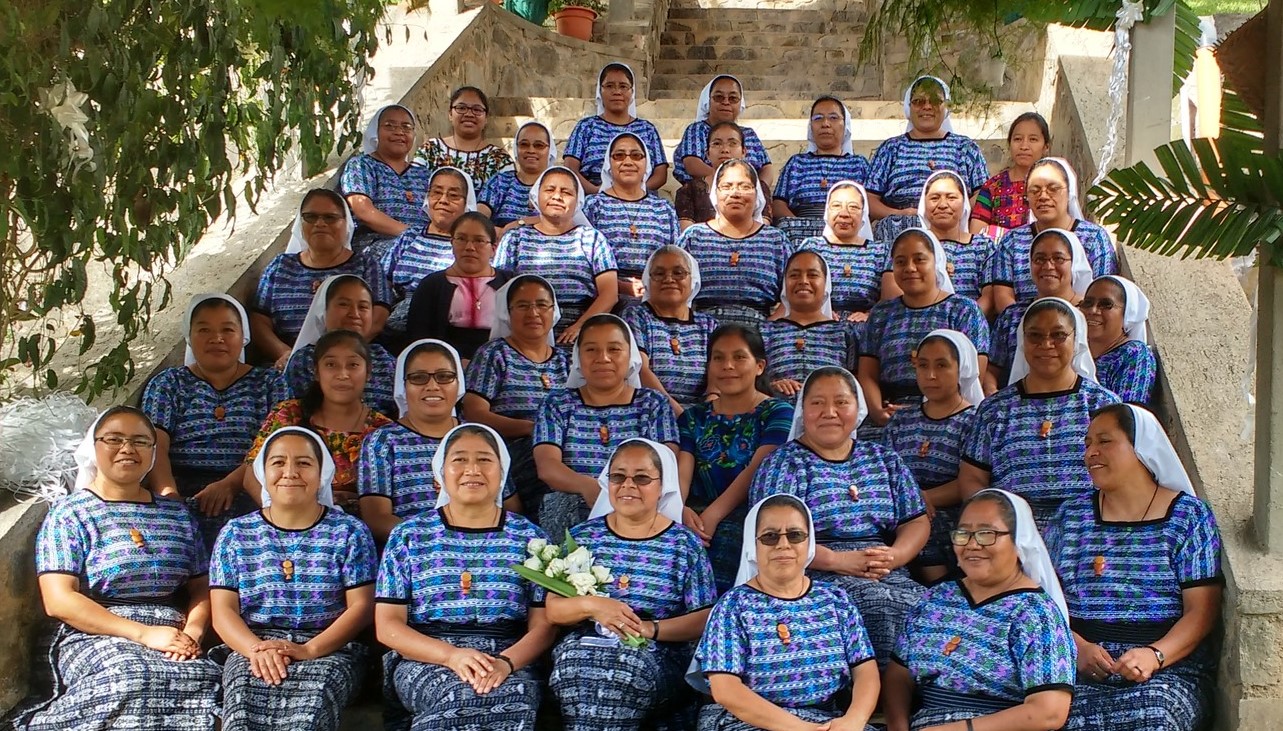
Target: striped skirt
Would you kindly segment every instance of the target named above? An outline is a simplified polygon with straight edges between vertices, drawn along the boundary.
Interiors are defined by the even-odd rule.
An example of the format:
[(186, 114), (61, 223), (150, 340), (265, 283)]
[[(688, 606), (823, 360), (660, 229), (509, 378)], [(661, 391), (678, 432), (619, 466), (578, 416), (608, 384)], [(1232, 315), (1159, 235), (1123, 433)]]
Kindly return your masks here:
[(1018, 705), (1016, 702), (937, 689), (931, 685), (921, 689), (920, 695), (921, 705), (914, 713), (911, 720), (911, 731), (920, 731), (924, 729), (980, 717), (1001, 711)]
[(880, 241), (893, 242), (898, 235), (907, 229), (922, 226), (922, 220), (916, 215), (890, 215), (874, 223), (874, 239)]
[(769, 305), (759, 307), (736, 303), (713, 303), (705, 302), (696, 304), (697, 310), (714, 318), (719, 325), (738, 324), (753, 330), (760, 330), (761, 323), (765, 321)]
[[(550, 686), (560, 702), (566, 731), (608, 731), (638, 729), (649, 720), (648, 727), (657, 725), (662, 728), (690, 729), (694, 722), (696, 696), (683, 679), (694, 648), (687, 643), (650, 643), (645, 648), (635, 649), (617, 644), (600, 646), (611, 641), (590, 630), (575, 630), (554, 646)], [(585, 640), (596, 640), (598, 644), (585, 644)]]
[[(860, 612), (880, 668), (885, 666), (903, 629), (908, 611), (917, 604), (925, 592), (925, 588), (911, 577), (905, 569), (899, 569), (880, 580), (874, 580), (825, 572), (813, 572), (814, 577), (838, 585), (846, 591)], [(830, 546), (835, 551), (856, 550), (852, 547)]]
[[(34, 731), (208, 731), (216, 725), (221, 672), (216, 664), (205, 658), (187, 661), (168, 660), (159, 652), (125, 638), (86, 634), (62, 624), (49, 651), (54, 690), (53, 697), (18, 714), (12, 721), (13, 728)], [(150, 626), (181, 627), (185, 621), (182, 611), (159, 604), (108, 607), (113, 614)]]
[[(697, 731), (757, 731), (758, 727), (753, 726), (740, 720), (719, 704), (713, 703), (703, 707), (699, 712)], [(823, 724), (841, 715), (838, 711), (806, 707), (799, 708), (785, 708), (789, 713), (808, 723)], [(873, 726), (865, 725), (865, 731), (877, 731)]]
[(808, 217), (788, 217), (776, 219), (772, 224), (786, 235), (795, 248), (808, 238), (822, 236), (826, 224), (821, 211), (821, 217), (812, 218)]
[(580, 495), (556, 491), (550, 491), (542, 497), (539, 513), (539, 525), (555, 544), (560, 545), (565, 539), (566, 531), (588, 519), (589, 507)]
[[(361, 687), (367, 650), (364, 645), (353, 642), (325, 657), (289, 664), (284, 682), (278, 686), (272, 686), (252, 675), (248, 659), (223, 645), (210, 652), (211, 658), (223, 665), (224, 700), (223, 731), (252, 731), (285, 728), (309, 729), (313, 731), (335, 731), (340, 724), (342, 712)], [(316, 632), (261, 630), (256, 632), (262, 640), (281, 639), (302, 644), (314, 637)]]
[[(1204, 728), (1211, 719), (1212, 697), (1215, 687), (1213, 670), (1216, 658), (1209, 645), (1204, 644), (1185, 660), (1161, 670), (1144, 683), (1134, 683), (1115, 675), (1102, 682), (1076, 682), (1067, 730), (1074, 731), (1194, 731)], [(1100, 645), (1116, 659), (1137, 644), (1101, 641)]]

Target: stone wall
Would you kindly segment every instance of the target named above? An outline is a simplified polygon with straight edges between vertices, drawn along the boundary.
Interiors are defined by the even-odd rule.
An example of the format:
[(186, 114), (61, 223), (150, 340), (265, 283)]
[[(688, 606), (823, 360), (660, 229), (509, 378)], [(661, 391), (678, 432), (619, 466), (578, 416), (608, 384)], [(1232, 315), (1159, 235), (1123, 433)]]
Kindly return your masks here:
[(0, 585), (0, 625), (5, 629), (0, 635), (0, 680), (0, 715), (18, 703), (27, 693), (32, 653), (38, 632), (38, 626), (44, 617), (37, 590), (32, 547), (38, 529), (47, 507), (42, 501), (17, 503), (9, 496), (0, 500), (0, 573), (6, 578)]

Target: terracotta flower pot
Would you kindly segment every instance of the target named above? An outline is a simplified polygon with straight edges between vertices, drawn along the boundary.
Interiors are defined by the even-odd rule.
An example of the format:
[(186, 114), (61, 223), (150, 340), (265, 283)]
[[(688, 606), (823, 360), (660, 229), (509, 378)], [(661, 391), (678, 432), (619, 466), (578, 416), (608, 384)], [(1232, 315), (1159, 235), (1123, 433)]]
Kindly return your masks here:
[(586, 41), (591, 41), (593, 24), (597, 16), (596, 12), (588, 8), (577, 6), (566, 6), (554, 14), (554, 19), (557, 32), (563, 35)]

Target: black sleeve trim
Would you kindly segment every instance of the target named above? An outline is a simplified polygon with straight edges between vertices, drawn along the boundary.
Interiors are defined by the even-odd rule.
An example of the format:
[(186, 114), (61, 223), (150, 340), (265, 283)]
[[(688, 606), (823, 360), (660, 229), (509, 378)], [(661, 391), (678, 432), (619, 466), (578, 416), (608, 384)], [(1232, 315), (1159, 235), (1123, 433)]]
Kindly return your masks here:
[(961, 460), (971, 465), (979, 468), (987, 472), (992, 473), (992, 465), (981, 462), (970, 457), (964, 454), (965, 455), (961, 455)]
[(855, 663), (850, 666), (852, 669), (857, 668), (869, 662), (876, 662), (876, 657), (870, 657), (859, 661)]
[(221, 590), (228, 591), (234, 593), (239, 594), (239, 589), (235, 587), (220, 585), (213, 585), (211, 584), (208, 588), (211, 590)]
[(1224, 574), (1218, 574), (1212, 577), (1183, 582), (1178, 585), (1182, 590), (1187, 589), (1205, 586), (1223, 586), (1225, 583)]
[(37, 572), (37, 576), (50, 575), (66, 575), (80, 578), (80, 573), (78, 572), (66, 570), (51, 569), (49, 570), (41, 571)]
[(927, 512), (924, 508), (924, 510), (904, 518), (900, 519), (897, 527), (902, 526), (916, 519), (927, 515)]
[(981, 287), (994, 286), (1003, 286), (1014, 289), (1014, 283), (1006, 280), (995, 280), (988, 282), (984, 282), (980, 284)]
[(1072, 695), (1074, 686), (1072, 684), (1060, 683), (1052, 683), (1036, 686), (1026, 689), (1026, 697), (1036, 693), (1050, 691), (1064, 691), (1068, 692)]
[(907, 668), (907, 663), (895, 653), (893, 651), (890, 655), (890, 661), (894, 662), (902, 666)]
[(376, 596), (375, 603), (391, 604), (396, 605), (400, 605), (407, 606), (411, 601), (408, 599), (393, 597)]
[(345, 590), (350, 590), (359, 588), (375, 584), (376, 580), (373, 579), (369, 580), (350, 585), (344, 586)]
[(743, 679), (743, 675), (740, 673), (728, 671), (703, 671), (703, 674), (707, 676), (714, 675), (728, 675)]
[(543, 601), (533, 601), (528, 604), (528, 608), (533, 608), (542, 609), (546, 608), (546, 603)]
[(374, 493), (367, 494), (362, 494), (358, 496), (358, 500), (369, 498), (380, 498), (388, 500), (390, 502), (392, 502), (392, 498), (390, 496)]
[(210, 574), (207, 570), (203, 572), (193, 574), (188, 577), (188, 581), (189, 581), (206, 577)]

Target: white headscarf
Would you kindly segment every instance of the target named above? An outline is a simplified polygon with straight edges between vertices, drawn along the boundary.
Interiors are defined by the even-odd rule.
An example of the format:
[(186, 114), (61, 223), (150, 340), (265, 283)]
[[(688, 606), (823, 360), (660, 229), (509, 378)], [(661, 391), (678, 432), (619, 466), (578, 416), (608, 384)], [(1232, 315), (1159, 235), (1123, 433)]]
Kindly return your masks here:
[(820, 262), (824, 272), (824, 298), (821, 304), (820, 311), (826, 318), (833, 318), (832, 297), (832, 274), (827, 262), (819, 251), (804, 249), (793, 253), (789, 258), (786, 264), (784, 277), (780, 289), (780, 301), (782, 305), (784, 317), (789, 317), (792, 309), (788, 291), (789, 286), (787, 272), (793, 261), (804, 253), (814, 255)]
[(585, 196), (584, 189), (578, 176), (572, 171), (560, 165), (554, 165), (546, 169), (536, 180), (530, 189), (528, 199), (532, 207), (542, 216), (542, 210), (539, 203), (539, 192), (544, 179), (550, 172), (559, 171), (570, 176), (574, 181), (576, 187), (577, 195), (572, 215), (572, 220), (576, 226), (586, 226), (591, 225), (583, 211), (584, 200)]
[(1037, 528), (1030, 506), (1023, 498), (1005, 490), (994, 488), (987, 488), (976, 493), (977, 497), (986, 493), (994, 493), (1003, 496), (1010, 504), (1015, 515), (1015, 525), (1010, 527), (1012, 531), (1016, 550), (1022, 570), (1045, 591), (1056, 605), (1067, 623), (1069, 619), (1069, 612), (1065, 598), (1046, 546)]
[(758, 223), (764, 223), (764, 212), (766, 205), (766, 199), (760, 184), (758, 173), (751, 163), (741, 159), (734, 159), (726, 161), (719, 165), (713, 176), (713, 183), (709, 190), (709, 199), (715, 211), (719, 210), (717, 186), (723, 172), (731, 164), (742, 164), (751, 171), (750, 177), (755, 188), (755, 200), (751, 218)]
[[(845, 155), (854, 155), (852, 140), (852, 118), (849, 110), (845, 104), (833, 97), (825, 96), (816, 101), (816, 105), (821, 101), (836, 101), (842, 109), (844, 120), (844, 130), (841, 142), (841, 152)], [(814, 153), (818, 151), (818, 147), (814, 140), (810, 121), (808, 117), (807, 134), (807, 153)]]
[(616, 142), (625, 137), (631, 137), (637, 141), (645, 157), (642, 175), (640, 183), (644, 194), (648, 194), (646, 183), (653, 171), (653, 165), (649, 151), (646, 145), (639, 136), (631, 132), (625, 132), (616, 135), (607, 146), (606, 158), (603, 163), (601, 171), (601, 181), (600, 190), (604, 191), (614, 185), (613, 176), (611, 172), (611, 166), (610, 153)]
[(245, 347), (250, 343), (250, 329), (247, 315), (242, 305), (234, 298), (229, 295), (221, 293), (206, 293), (196, 295), (192, 298), (188, 306), (183, 320), (186, 325), (186, 329), (183, 336), (186, 343), (184, 359), (184, 365), (190, 366), (197, 362), (191, 343), (191, 327), (195, 309), (202, 303), (217, 299), (227, 303), (238, 313), (242, 330), (241, 350), (237, 359), (242, 363), (246, 362)]
[(979, 405), (984, 400), (984, 394), (980, 382), (980, 374), (978, 362), (978, 352), (974, 345), (966, 335), (956, 330), (941, 328), (932, 331), (917, 344), (919, 350), (926, 340), (933, 337), (943, 337), (950, 341), (958, 353), (959, 369), (959, 386), (962, 397), (973, 406)]
[[(285, 251), (288, 254), (298, 254), (310, 248), (303, 233), (303, 219), (302, 204), (300, 204), (300, 210), (293, 223), (290, 240)], [(346, 238), (342, 247), (352, 250), (352, 241), (355, 229), (353, 217), (349, 206), (344, 197), (336, 194), (342, 206), (346, 229)]]
[[(903, 110), (907, 122), (906, 133), (913, 129), (911, 100), (914, 87), (921, 81), (925, 79), (931, 79), (937, 82), (943, 90), (945, 104), (951, 103), (951, 94), (949, 86), (940, 78), (929, 75), (924, 75), (916, 78), (906, 89), (903, 99)], [(951, 110), (946, 108), (940, 128), (949, 133), (954, 132), (951, 120)]]
[(548, 155), (547, 166), (555, 165), (558, 155), (558, 149), (551, 128), (546, 124), (537, 120), (530, 120), (520, 125), (512, 141), (511, 150), (511, 155), (513, 160), (513, 164), (509, 169), (516, 169), (518, 157), (520, 152), (519, 145), (519, 141), (522, 131), (530, 126), (536, 126), (542, 128), (548, 136)]
[(1147, 344), (1147, 321), (1150, 309), (1150, 301), (1140, 288), (1132, 281), (1117, 275), (1104, 275), (1095, 281), (1109, 280), (1118, 285), (1124, 292), (1123, 330), (1127, 340), (1134, 340), (1143, 344)]
[(945, 176), (952, 177), (957, 183), (962, 196), (962, 213), (957, 230), (953, 233), (965, 238), (969, 231), (968, 227), (971, 216), (971, 207), (969, 197), (967, 193), (968, 187), (966, 183), (959, 174), (951, 170), (940, 169), (932, 172), (924, 183), (917, 208), (918, 217), (923, 229), (930, 229), (927, 198), (928, 192), (934, 181)]
[(610, 499), (609, 471), (615, 455), (630, 444), (643, 444), (650, 448), (659, 458), (661, 469), (661, 490), (658, 502), (658, 512), (678, 524), (682, 523), (684, 505), (681, 494), (676, 457), (670, 448), (648, 439), (640, 438), (630, 438), (618, 445), (598, 476), (598, 482), (601, 489), (590, 514), (589, 520), (604, 516), (616, 511)]
[[(1044, 157), (1034, 163), (1030, 171), (1045, 163), (1052, 163), (1059, 167), (1067, 180), (1068, 205), (1068, 213), (1075, 220), (1085, 220), (1079, 199), (1079, 187), (1076, 173), (1068, 161), (1061, 157)], [(1032, 204), (1030, 205), (1029, 220), (1034, 220)]]
[(827, 221), (828, 216), (827, 212), (833, 193), (841, 188), (848, 187), (856, 189), (859, 193), (863, 201), (862, 218), (858, 230), (858, 235), (866, 241), (871, 241), (874, 235), (871, 223), (867, 190), (862, 185), (852, 180), (842, 180), (833, 184), (826, 195), (825, 207), (826, 211), (825, 216), (826, 221), (823, 233), (826, 240), (837, 239), (836, 235)]
[(1154, 414), (1143, 407), (1132, 404), (1125, 404), (1132, 411), (1135, 427), (1133, 445), (1136, 456), (1154, 477), (1155, 481), (1163, 487), (1195, 495), (1190, 479), (1165, 431)]
[(405, 379), (408, 360), (421, 345), (434, 344), (440, 346), (448, 352), (454, 363), (454, 367), (457, 374), (457, 394), (455, 408), (466, 393), (465, 374), (464, 369), (460, 355), (454, 347), (443, 341), (435, 339), (421, 339), (412, 343), (401, 352), (396, 361), (394, 380), (393, 397), (401, 415), (407, 414), (409, 410)]
[(691, 253), (684, 248), (674, 245), (665, 245), (655, 250), (648, 258), (643, 271), (642, 279), (645, 289), (642, 298), (642, 302), (649, 302), (651, 298), (652, 288), (650, 284), (651, 266), (657, 256), (665, 254), (679, 254), (683, 257), (690, 272), (690, 285), (691, 291), (685, 302), (686, 306), (691, 307), (701, 288), (701, 277), (698, 264)]
[[(616, 61), (606, 65), (600, 70), (595, 94), (596, 106), (596, 115), (601, 116), (605, 114), (605, 108), (601, 88), (606, 72), (614, 70), (621, 70), (625, 72), (630, 83), (634, 86), (631, 100), (627, 112), (630, 117), (637, 118), (635, 77), (631, 67), (624, 63)], [(608, 187), (603, 184), (602, 188)]]
[(463, 428), (474, 429), (482, 429), (490, 434), (495, 444), (498, 454), (501, 471), (499, 486), (496, 496), (496, 504), (502, 508), (504, 499), (503, 495), (504, 487), (507, 483), (511, 462), (511, 457), (503, 439), (496, 431), (487, 425), (475, 423), (457, 425), (444, 436), (433, 457), (432, 464), (434, 478), (439, 488), (435, 507), (440, 508), (450, 503), (451, 499), (445, 488), (444, 469), (447, 447), (455, 433)]
[(698, 100), (697, 111), (695, 118), (695, 122), (706, 121), (710, 110), (710, 99), (713, 86), (719, 80), (724, 78), (734, 81), (740, 94), (740, 112), (746, 110), (746, 99), (743, 90), (743, 85), (737, 77), (729, 74), (718, 74), (711, 79), (702, 90)]
[(327, 507), (335, 507), (332, 484), (336, 471), (336, 467), (333, 457), (323, 439), (318, 433), (300, 426), (285, 426), (273, 432), (267, 439), (255, 458), (252, 466), (253, 474), (262, 487), (260, 493), (262, 508), (270, 507), (271, 498), (267, 488), (265, 469), (267, 456), (271, 443), (284, 434), (295, 433), (306, 436), (318, 445), (321, 456), (320, 479), (317, 494), (317, 503)]
[[(509, 304), (510, 292), (514, 286), (519, 286), (534, 281), (542, 284), (550, 294), (553, 303), (552, 316), (551, 322), (555, 325), (560, 319), (561, 313), (552, 284), (542, 277), (534, 274), (523, 274), (512, 278), (497, 290), (495, 297), (494, 319), (489, 336), (491, 340), (509, 337), (512, 333), (511, 314)], [(551, 327), (547, 336), (549, 345), (556, 346), (555, 335)]]
[[(939, 289), (949, 294), (954, 294), (955, 290), (948, 272), (948, 261), (947, 254), (937, 237), (928, 228), (912, 227), (903, 230), (897, 237), (896, 241), (910, 232), (916, 232), (925, 236), (932, 245), (936, 271), (936, 283)], [(893, 241), (891, 249), (893, 261), (895, 245)]]
[[(362, 144), (362, 151), (367, 154), (373, 153), (377, 148), (379, 126), (383, 113), (389, 109), (396, 108), (404, 111), (411, 117), (411, 124), (415, 125), (417, 134), (417, 118), (413, 111), (407, 107), (399, 104), (391, 104), (380, 108), (372, 118), (368, 124)], [(407, 154), (407, 161), (413, 155), (414, 147), (414, 139), (412, 135), (410, 150)]]
[[(822, 369), (816, 369), (808, 376), (804, 385), (795, 398), (794, 413), (788, 439), (795, 440), (804, 434), (804, 418), (803, 411), (805, 395), (812, 380), (822, 373), (826, 376), (834, 374), (827, 367)], [(858, 381), (855, 376), (845, 369), (841, 369), (847, 378), (857, 398), (857, 412), (856, 425), (851, 434), (851, 439), (856, 439), (859, 426), (866, 418), (868, 414), (867, 402)]]
[[(625, 376), (625, 382), (635, 388), (641, 388), (640, 374), (642, 359), (635, 337), (627, 323), (622, 319), (612, 314), (605, 314), (597, 316), (611, 318), (623, 329), (629, 342), (629, 355), (628, 366)], [(572, 349), (572, 358), (565, 388), (571, 389), (579, 388), (586, 385), (587, 381), (583, 373), (580, 352), (582, 341), (582, 336), (574, 345)]]
[(1094, 277), (1089, 259), (1079, 237), (1070, 230), (1055, 228), (1050, 228), (1039, 232), (1034, 237), (1030, 245), (1030, 260), (1032, 277), (1032, 252), (1035, 244), (1044, 236), (1048, 234), (1058, 234), (1067, 242), (1071, 252), (1071, 287), (1074, 293), (1081, 296), (1086, 292)]
[[(477, 212), (477, 200), (475, 188), (471, 175), (458, 167), (450, 166), (442, 166), (434, 170), (429, 177), (427, 185), (430, 190), (433, 181), (437, 175), (443, 172), (451, 171), (461, 176), (465, 182), (465, 212)], [(431, 215), (431, 205), (425, 192), (425, 199), (422, 209), (427, 214)]]
[(1087, 339), (1087, 328), (1085, 318), (1079, 309), (1062, 299), (1054, 297), (1045, 297), (1034, 301), (1022, 316), (1018, 330), (1015, 355), (1008, 385), (1016, 383), (1031, 371), (1025, 354), (1025, 345), (1024, 336), (1025, 324), (1029, 314), (1038, 303), (1051, 302), (1056, 304), (1056, 309), (1072, 317), (1074, 324), (1074, 346), (1071, 364), (1071, 368), (1082, 377), (1097, 383), (1095, 364), (1089, 349)]
[(291, 356), (307, 346), (315, 344), (328, 330), (326, 323), (326, 312), (328, 305), (328, 291), (336, 281), (352, 279), (361, 282), (370, 291), (369, 286), (362, 277), (351, 274), (341, 274), (328, 277), (320, 284), (315, 293), (291, 352)]
[[(89, 427), (85, 437), (75, 451), (73, 456), (78, 468), (74, 490), (84, 489), (92, 485), (99, 472), (97, 462), (95, 433), (106, 412), (102, 412)], [(149, 473), (155, 464), (157, 447), (150, 449), (152, 453), (152, 460), (147, 472)], [(122, 414), (137, 415), (132, 412), (121, 412)]]

